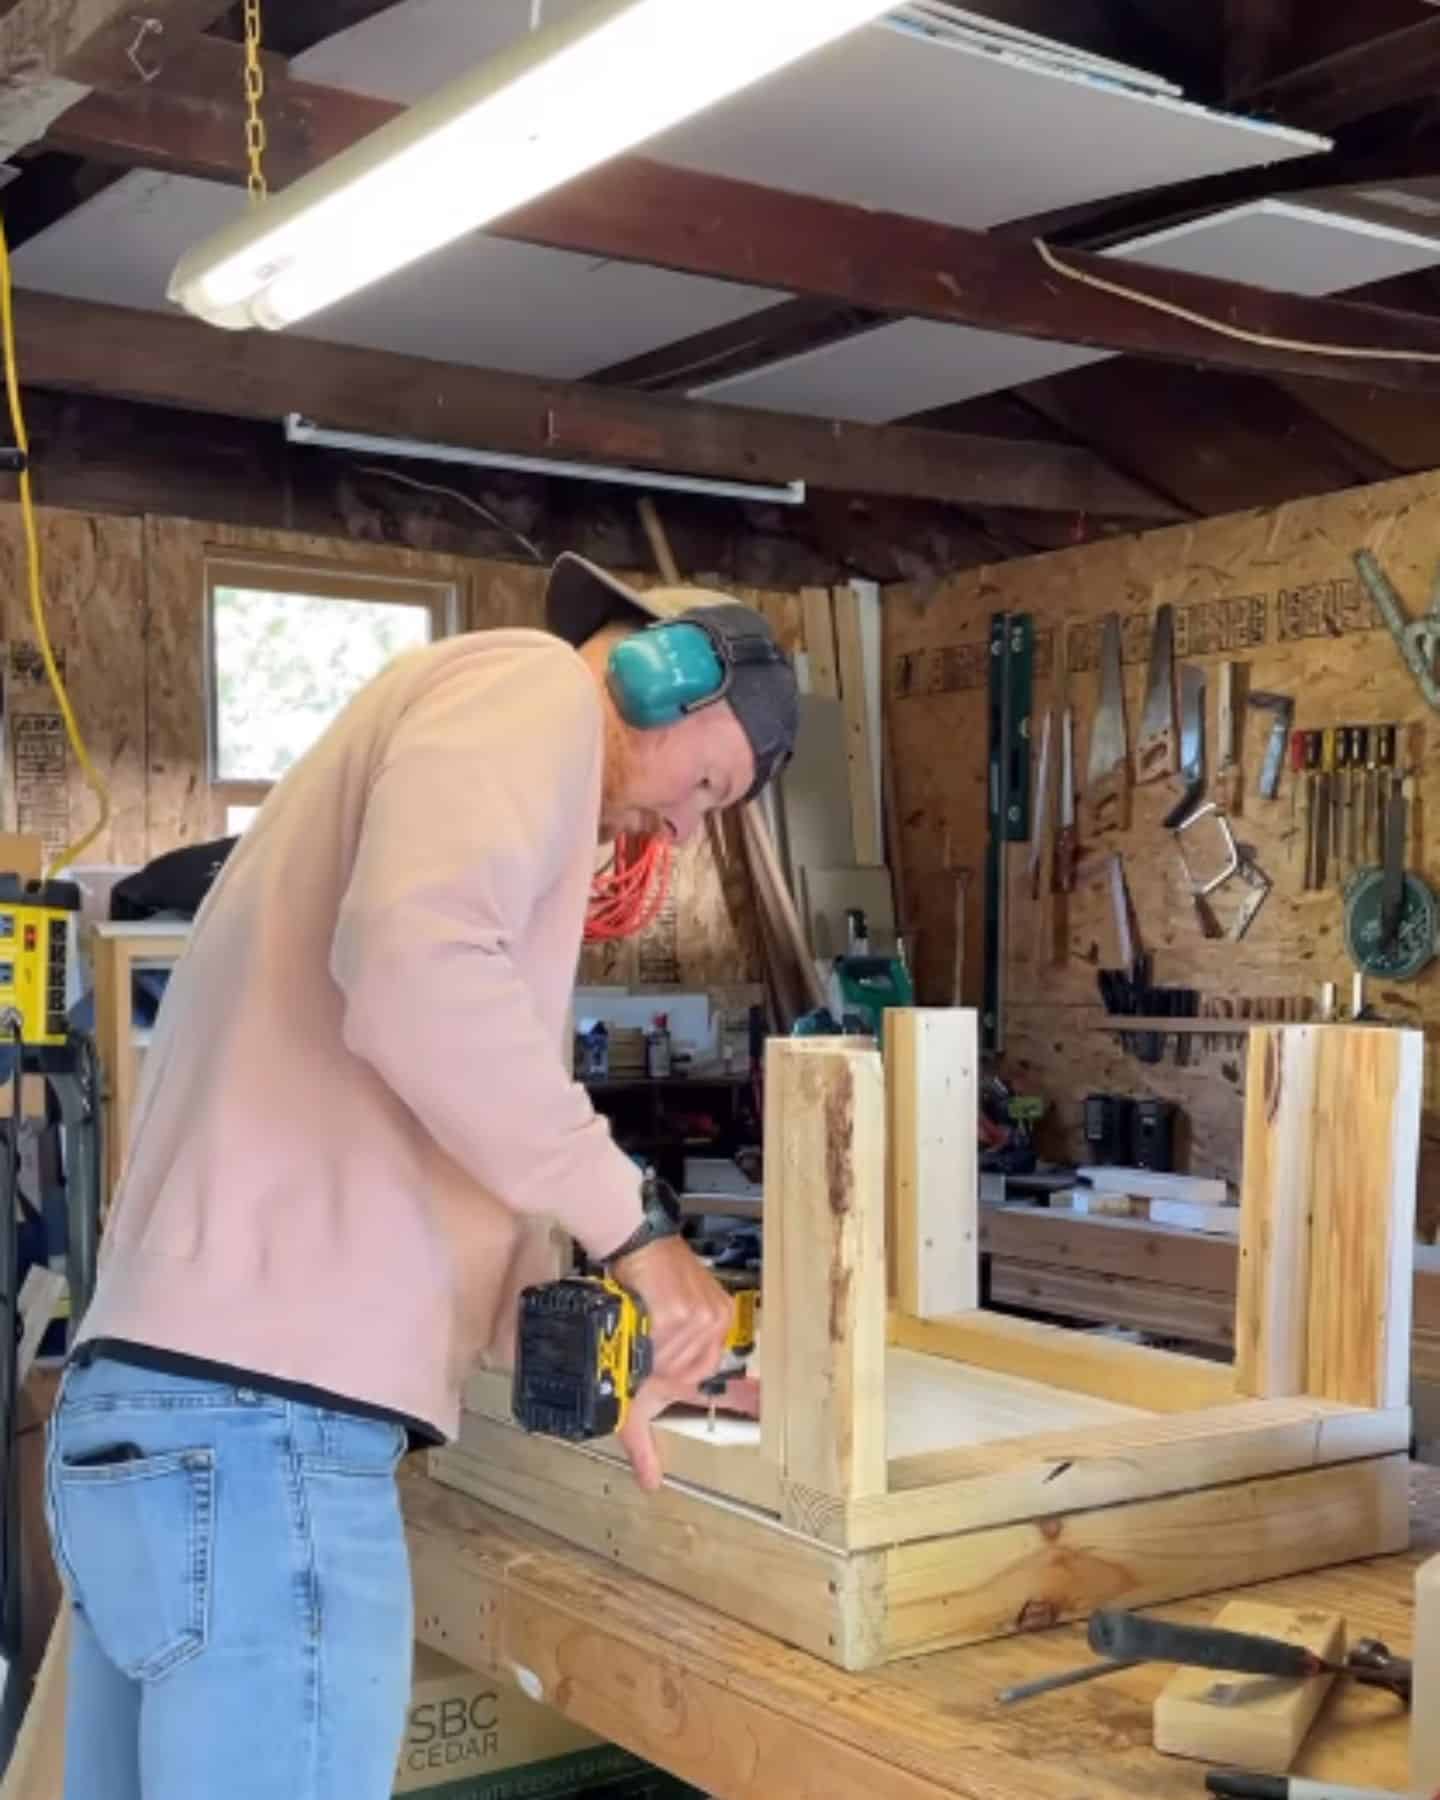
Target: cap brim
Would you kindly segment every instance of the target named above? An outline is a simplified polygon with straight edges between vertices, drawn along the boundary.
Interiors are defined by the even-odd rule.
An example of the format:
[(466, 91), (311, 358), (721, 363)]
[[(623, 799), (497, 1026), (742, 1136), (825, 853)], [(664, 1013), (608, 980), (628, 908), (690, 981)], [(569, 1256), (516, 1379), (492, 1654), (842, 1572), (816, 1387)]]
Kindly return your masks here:
[(578, 648), (611, 622), (624, 622), (640, 627), (667, 614), (648, 603), (646, 597), (583, 557), (567, 552), (558, 557), (551, 570), (545, 596), (547, 629)]

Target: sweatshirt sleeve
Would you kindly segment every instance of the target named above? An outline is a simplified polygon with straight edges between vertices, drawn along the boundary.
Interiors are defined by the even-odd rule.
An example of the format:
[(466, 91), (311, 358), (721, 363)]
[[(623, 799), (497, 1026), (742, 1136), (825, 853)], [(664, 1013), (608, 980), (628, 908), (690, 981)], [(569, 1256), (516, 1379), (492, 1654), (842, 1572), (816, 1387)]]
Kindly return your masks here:
[(538, 900), (575, 859), (577, 832), (590, 847), (602, 749), (601, 714), (592, 678), (569, 648), (540, 640), (509, 657), (464, 659), (410, 705), (396, 727), (368, 799), (361, 837), (333, 940), (331, 971), (344, 997), (344, 1040), (349, 1051), (369, 1063), (451, 1158), (514, 1212), (551, 1214), (597, 1258), (623, 1242), (641, 1220), (640, 1176), (564, 1066), (559, 1045), (540, 1019), (510, 950)]

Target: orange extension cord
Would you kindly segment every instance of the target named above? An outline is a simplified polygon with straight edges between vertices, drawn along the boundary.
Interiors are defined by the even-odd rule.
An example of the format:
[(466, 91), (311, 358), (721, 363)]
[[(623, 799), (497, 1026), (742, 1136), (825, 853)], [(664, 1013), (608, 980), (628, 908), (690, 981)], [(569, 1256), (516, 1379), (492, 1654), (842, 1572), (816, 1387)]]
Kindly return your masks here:
[(658, 835), (636, 837), (625, 833), (617, 839), (611, 864), (594, 877), (584, 931), (585, 943), (605, 942), (635, 936), (652, 922), (664, 901), (669, 886), (673, 864), (673, 848), (668, 836)]

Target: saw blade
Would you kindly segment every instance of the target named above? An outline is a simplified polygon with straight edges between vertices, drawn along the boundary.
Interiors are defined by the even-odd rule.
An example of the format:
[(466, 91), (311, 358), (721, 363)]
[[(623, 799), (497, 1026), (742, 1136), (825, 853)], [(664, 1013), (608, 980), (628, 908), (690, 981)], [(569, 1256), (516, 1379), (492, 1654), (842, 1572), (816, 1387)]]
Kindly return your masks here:
[(1174, 773), (1177, 765), (1174, 686), (1174, 609), (1166, 603), (1157, 610), (1153, 631), (1145, 701), (1135, 756), (1137, 785), (1144, 784)]

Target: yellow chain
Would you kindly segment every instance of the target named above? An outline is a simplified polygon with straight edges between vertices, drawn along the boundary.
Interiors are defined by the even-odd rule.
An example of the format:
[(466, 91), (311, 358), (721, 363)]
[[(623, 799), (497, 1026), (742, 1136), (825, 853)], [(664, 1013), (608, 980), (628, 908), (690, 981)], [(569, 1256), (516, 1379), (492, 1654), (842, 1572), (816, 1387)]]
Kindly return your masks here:
[(264, 96), (264, 70), (260, 59), (261, 39), (261, 0), (243, 0), (245, 53), (244, 86), (247, 108), (245, 137), (248, 160), (247, 184), (252, 206), (265, 200), (268, 190), (263, 167), (263, 158), (267, 145), (265, 125), (261, 113), (261, 103)]

